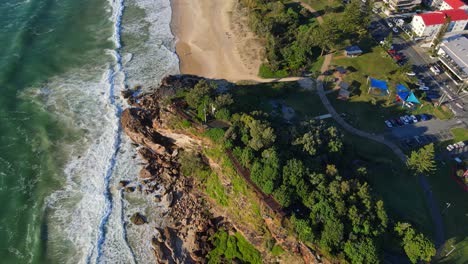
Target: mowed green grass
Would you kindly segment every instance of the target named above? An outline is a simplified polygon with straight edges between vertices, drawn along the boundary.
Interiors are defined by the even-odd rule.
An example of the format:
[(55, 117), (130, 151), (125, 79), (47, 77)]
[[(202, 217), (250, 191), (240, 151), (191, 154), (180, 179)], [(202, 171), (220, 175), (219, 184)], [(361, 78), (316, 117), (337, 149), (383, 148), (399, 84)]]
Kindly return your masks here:
[[(444, 222), (445, 234), (446, 242), (442, 249), (441, 254), (436, 260), (436, 263), (451, 263), (460, 264), (468, 263), (468, 193), (463, 191), (461, 187), (450, 177), (451, 169), (453, 161), (449, 160), (438, 164), (438, 170), (436, 174), (428, 178), (429, 181), (433, 187), (433, 192), (443, 213), (442, 217)], [(468, 129), (462, 128), (454, 128), (450, 130), (455, 138), (441, 143), (442, 151), (446, 145), (457, 142), (468, 140)], [(450, 203), (450, 207), (447, 209), (447, 203)]]
[[(444, 223), (445, 238), (447, 241), (442, 250), (440, 258), (436, 258), (436, 263), (446, 263), (463, 264), (468, 263), (468, 192), (464, 192), (462, 188), (450, 177), (451, 169), (451, 164), (447, 163), (439, 163), (437, 173), (428, 177), (428, 181), (430, 182), (435, 199), (438, 203), (439, 207), (442, 212), (442, 216)], [(452, 249), (454, 249), (450, 255), (446, 256)], [(450, 203), (450, 207), (447, 208), (447, 203)]]
[(273, 110), (272, 101), (282, 101), (286, 106), (291, 107), (295, 110), (297, 116), (302, 119), (307, 118), (311, 119), (319, 115), (326, 114), (327, 112), (316, 92), (312, 90), (306, 90), (300, 87), (297, 82), (283, 82), (281, 83), (270, 83), (250, 85), (237, 85), (233, 91), (235, 106), (238, 111), (245, 112), (247, 113), (259, 109), (267, 113), (271, 113)]
[(367, 179), (372, 187), (376, 195), (382, 199), (388, 212), (395, 220), (404, 221), (411, 223), (421, 231), (430, 236), (433, 236), (433, 222), (426, 204), (424, 194), (416, 177), (407, 171), (406, 167), (390, 149), (382, 144), (359, 137), (345, 133), (344, 140), (347, 150), (343, 157), (351, 156), (354, 159), (363, 161), (368, 170), (368, 174)]
[[(400, 83), (411, 89), (412, 80), (407, 76), (397, 73), (398, 66), (386, 53), (382, 47), (377, 46), (375, 47), (368, 47), (367, 52), (360, 56), (353, 58), (347, 58), (338, 54), (332, 62), (333, 66), (343, 66), (353, 70), (347, 72), (344, 79), (351, 85), (352, 93), (348, 101), (337, 100), (337, 92), (328, 95), (328, 97), (337, 111), (345, 114), (345, 119), (354, 126), (365, 131), (377, 133), (384, 131), (385, 127), (384, 121), (391, 118), (396, 118), (402, 115), (409, 114), (416, 114), (429, 113), (434, 115), (440, 119), (447, 119), (453, 116), (451, 113), (435, 107), (431, 104), (420, 99), (423, 105), (417, 108), (413, 112), (394, 102), (396, 98), (395, 86)], [(367, 79), (369, 76), (376, 79), (387, 81), (390, 94), (383, 96), (376, 96), (369, 92), (369, 85)]]

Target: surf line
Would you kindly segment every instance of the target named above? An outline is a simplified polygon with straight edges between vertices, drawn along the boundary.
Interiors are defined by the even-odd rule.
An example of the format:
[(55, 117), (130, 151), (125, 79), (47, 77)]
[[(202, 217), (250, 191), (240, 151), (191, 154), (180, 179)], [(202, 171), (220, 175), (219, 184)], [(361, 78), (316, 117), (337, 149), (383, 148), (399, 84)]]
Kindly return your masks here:
[[(122, 129), (120, 122), (120, 118), (122, 113), (122, 107), (116, 99), (116, 83), (115, 76), (119, 73), (123, 75), (123, 79), (120, 85), (125, 86), (126, 78), (122, 65), (120, 52), (121, 48), (121, 23), (124, 7), (124, 0), (109, 0), (109, 2), (113, 8), (113, 16), (115, 20), (114, 25), (114, 32), (113, 36), (115, 48), (112, 52), (115, 60), (115, 66), (108, 69), (108, 80), (109, 88), (108, 99), (110, 104), (114, 107), (117, 120), (117, 126), (115, 133), (113, 148), (113, 153), (110, 159), (108, 168), (106, 171), (104, 178), (104, 191), (105, 203), (104, 214), (100, 221), (97, 245), (97, 254), (95, 263), (100, 263), (103, 255), (103, 247), (106, 239), (107, 229), (107, 225), (113, 209), (113, 198), (110, 189), (110, 181), (116, 165), (118, 153), (120, 149), (122, 138), (121, 139)], [(125, 226), (122, 227), (123, 232), (122, 236), (135, 264), (135, 255), (128, 243)], [(123, 226), (123, 208), (122, 207), (120, 219)], [(87, 263), (91, 263), (91, 255), (88, 255)], [(117, 199), (122, 200), (121, 192)]]

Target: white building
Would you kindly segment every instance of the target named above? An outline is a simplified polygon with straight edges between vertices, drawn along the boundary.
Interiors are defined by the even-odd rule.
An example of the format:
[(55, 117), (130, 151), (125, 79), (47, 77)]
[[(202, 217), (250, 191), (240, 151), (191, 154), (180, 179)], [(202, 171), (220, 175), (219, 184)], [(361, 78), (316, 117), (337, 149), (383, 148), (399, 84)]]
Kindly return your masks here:
[(389, 0), (388, 3), (391, 9), (397, 11), (402, 11), (409, 10), (421, 4), (422, 1), (420, 0)]
[(442, 26), (445, 22), (446, 17), (450, 17), (450, 23), (448, 27), (447, 32), (456, 32), (464, 30), (468, 23), (468, 15), (465, 10), (459, 9), (452, 9), (450, 10), (445, 10), (434, 12), (415, 15), (411, 23), (412, 29), (417, 36), (422, 37), (432, 36), (437, 33)]
[(452, 73), (455, 76), (460, 80), (464, 81), (468, 81), (468, 38), (460, 36), (451, 40), (442, 43), (438, 52), (440, 56), (439, 59)]
[(443, 10), (458, 9), (468, 9), (468, 4), (461, 0), (443, 0), (439, 8), (439, 10)]

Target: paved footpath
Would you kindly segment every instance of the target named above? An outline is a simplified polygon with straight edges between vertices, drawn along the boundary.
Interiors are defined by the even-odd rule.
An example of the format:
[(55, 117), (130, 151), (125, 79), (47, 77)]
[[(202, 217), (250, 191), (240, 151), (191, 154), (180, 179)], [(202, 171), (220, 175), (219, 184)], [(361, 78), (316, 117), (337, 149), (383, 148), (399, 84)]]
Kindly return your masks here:
[[(394, 143), (385, 139), (383, 135), (378, 135), (369, 133), (355, 128), (346, 122), (336, 111), (328, 99), (324, 90), (323, 81), (325, 75), (321, 75), (317, 80), (317, 91), (320, 98), (326, 109), (332, 116), (332, 118), (346, 130), (351, 133), (374, 141), (388, 146), (403, 163), (406, 163), (407, 157), (399, 147)], [(433, 198), (430, 186), (425, 176), (419, 176), (419, 182), (424, 191), (426, 197), (426, 201), (430, 209), (432, 218), (435, 228), (435, 243), (439, 253), (440, 253), (441, 247), (444, 243), (444, 234), (442, 218), (438, 207)], [(299, 0), (299, 2), (302, 6), (314, 14), (319, 24), (323, 24), (323, 19), (316, 10), (315, 10), (309, 5)], [(328, 68), (332, 59), (332, 54), (327, 54), (321, 67), (321, 73), (324, 73)]]
[[(391, 141), (385, 139), (383, 135), (378, 135), (369, 133), (358, 129), (352, 126), (343, 119), (336, 111), (328, 99), (325, 92), (323, 83), (324, 75), (321, 75), (317, 80), (317, 91), (319, 96), (327, 111), (331, 114), (333, 119), (347, 131), (355, 135), (366, 138), (385, 145), (389, 147), (402, 162), (406, 164), (407, 157), (397, 145)], [(426, 202), (429, 208), (435, 229), (435, 244), (438, 249), (438, 253), (439, 253), (444, 242), (444, 231), (442, 218), (437, 204), (434, 200), (430, 186), (425, 176), (420, 176), (419, 179), (420, 184), (424, 192), (426, 198)], [(331, 54), (327, 54), (321, 69), (322, 74), (328, 69), (332, 56)]]

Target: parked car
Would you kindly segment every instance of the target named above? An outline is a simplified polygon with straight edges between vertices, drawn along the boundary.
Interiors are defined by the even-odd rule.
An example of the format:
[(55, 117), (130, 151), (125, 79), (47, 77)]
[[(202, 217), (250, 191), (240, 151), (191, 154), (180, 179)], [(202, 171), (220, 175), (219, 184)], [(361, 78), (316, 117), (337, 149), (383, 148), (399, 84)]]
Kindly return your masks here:
[(393, 127), (390, 121), (388, 120), (386, 120), (384, 121), (386, 125), (388, 128), (392, 128)]
[(408, 124), (412, 124), (413, 122), (412, 118), (408, 115), (406, 115), (403, 117), (407, 120)]
[(446, 148), (449, 152), (453, 150), (454, 148), (450, 143)]
[(398, 61), (404, 58), (401, 57), (403, 56), (397, 55), (393, 55), (395, 56), (392, 56), (394, 60)]
[(431, 89), (429, 87), (425, 86), (419, 86), (418, 90), (424, 91), (428, 91)]
[(430, 69), (433, 73), (437, 75), (440, 74), (440, 69), (435, 65), (434, 65), (430, 67)]
[(388, 27), (392, 28), (393, 26), (394, 25), (390, 22), (387, 22)]
[(388, 50), (388, 53), (391, 54), (396, 54), (397, 53), (396, 50), (392, 49)]
[(392, 125), (394, 127), (399, 126), (397, 122), (396, 123), (395, 119), (389, 119), (389, 121)]
[(410, 116), (413, 122), (413, 123), (417, 123), (418, 121), (415, 115), (412, 115)]
[(405, 125), (404, 124), (399, 118), (395, 118), (397, 119), (394, 119), (394, 122), (399, 126)]
[(401, 116), (400, 119), (403, 123), (404, 124), (406, 125), (409, 124), (408, 120), (405, 118), (407, 117)]
[(407, 72), (409, 73), (405, 73), (409, 76), (414, 76), (417, 74), (413, 72)]
[(395, 27), (392, 28), (393, 32), (398, 33), (399, 32), (397, 28)]
[(432, 116), (428, 114), (422, 114), (421, 117), (422, 122), (423, 121), (427, 121), (432, 119)]

